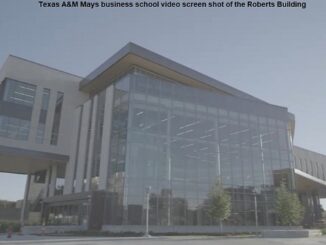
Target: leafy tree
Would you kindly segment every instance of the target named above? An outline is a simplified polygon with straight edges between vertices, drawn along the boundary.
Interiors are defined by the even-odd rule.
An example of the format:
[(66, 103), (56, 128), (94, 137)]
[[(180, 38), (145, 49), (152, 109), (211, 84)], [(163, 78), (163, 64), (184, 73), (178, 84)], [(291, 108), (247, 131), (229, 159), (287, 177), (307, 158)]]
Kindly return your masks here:
[(304, 214), (304, 208), (302, 204), (300, 202), (298, 197), (296, 193), (290, 192), (285, 185), (283, 181), (280, 186), (276, 191), (276, 195), (275, 210), (278, 216), (278, 221), (280, 225), (299, 225), (303, 218)]
[(230, 216), (231, 212), (231, 199), (228, 193), (225, 192), (221, 184), (217, 183), (216, 183), (212, 189), (209, 194), (208, 203), (208, 212), (210, 216), (219, 221), (221, 229), (222, 229), (222, 221), (226, 219)]

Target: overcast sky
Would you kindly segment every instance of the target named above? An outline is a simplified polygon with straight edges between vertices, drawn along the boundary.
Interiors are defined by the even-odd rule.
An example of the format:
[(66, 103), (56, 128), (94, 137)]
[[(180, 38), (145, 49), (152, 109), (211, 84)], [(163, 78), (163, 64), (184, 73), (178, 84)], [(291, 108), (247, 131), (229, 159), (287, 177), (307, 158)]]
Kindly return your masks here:
[[(113, 9), (107, 8), (85, 9), (39, 8), (37, 0), (0, 0), (0, 65), (4, 62), (8, 55), (12, 54), (79, 75), (85, 76), (129, 41), (133, 42), (262, 99), (270, 103), (287, 107), (296, 117), (295, 145), (326, 154), (326, 108), (326, 0), (309, 1), (306, 9), (297, 8), (243, 9), (181, 9), (162, 8), (152, 9)], [(23, 197), (25, 177), (5, 174), (0, 174), (0, 199), (16, 200)]]

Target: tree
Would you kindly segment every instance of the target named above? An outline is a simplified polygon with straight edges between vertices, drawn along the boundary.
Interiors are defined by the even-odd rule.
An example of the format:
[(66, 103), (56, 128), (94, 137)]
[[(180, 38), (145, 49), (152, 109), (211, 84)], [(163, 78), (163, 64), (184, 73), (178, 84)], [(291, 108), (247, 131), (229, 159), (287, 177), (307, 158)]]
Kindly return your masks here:
[(296, 193), (290, 192), (285, 185), (283, 181), (278, 189), (276, 189), (276, 193), (275, 210), (278, 216), (278, 221), (280, 225), (299, 225), (303, 218), (304, 214), (304, 208), (302, 204), (300, 202), (298, 197)]
[(222, 232), (222, 221), (226, 219), (230, 216), (231, 212), (231, 199), (229, 195), (224, 190), (221, 184), (217, 183), (216, 183), (212, 189), (209, 194), (208, 203), (208, 212), (211, 217), (219, 221), (221, 230)]

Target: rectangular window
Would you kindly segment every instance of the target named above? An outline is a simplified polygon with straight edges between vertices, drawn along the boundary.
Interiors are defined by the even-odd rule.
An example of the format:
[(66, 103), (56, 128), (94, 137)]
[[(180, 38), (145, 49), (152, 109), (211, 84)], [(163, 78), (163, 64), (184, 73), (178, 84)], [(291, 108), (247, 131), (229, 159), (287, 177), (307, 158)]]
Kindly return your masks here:
[(64, 96), (64, 93), (62, 92), (57, 92), (57, 96), (55, 109), (53, 123), (51, 137), (51, 142), (50, 140), (51, 145), (57, 145), (59, 136), (59, 131), (61, 115), (62, 108)]
[(34, 174), (34, 183), (45, 183), (46, 177), (46, 170), (42, 170), (44, 171), (39, 171)]
[(29, 133), (30, 129), (30, 123), (34, 101), (35, 96), (36, 86), (34, 85), (9, 79), (6, 79), (2, 85), (0, 89), (1, 96), (0, 99), (0, 136), (13, 139), (20, 140), (28, 140)]
[(65, 177), (65, 167), (63, 166), (57, 166), (57, 174), (55, 182), (55, 188), (54, 195), (62, 195), (63, 193), (64, 186), (65, 180), (64, 175)]
[(34, 101), (35, 96), (36, 86), (34, 85), (9, 79), (7, 79), (3, 98), (4, 101), (10, 102), (18, 104), (25, 105), (31, 107), (33, 107)]
[(42, 144), (44, 140), (45, 130), (46, 121), (47, 117), (49, 103), (50, 93), (50, 89), (44, 88), (43, 91), (41, 108), (40, 112), (38, 125), (37, 129), (36, 142), (40, 144)]

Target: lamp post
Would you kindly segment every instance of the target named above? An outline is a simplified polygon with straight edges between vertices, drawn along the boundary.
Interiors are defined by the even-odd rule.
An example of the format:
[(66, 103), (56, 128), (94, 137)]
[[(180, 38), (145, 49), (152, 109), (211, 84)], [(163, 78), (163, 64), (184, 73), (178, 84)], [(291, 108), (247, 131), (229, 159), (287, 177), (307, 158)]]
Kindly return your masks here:
[[(272, 140), (267, 141), (263, 141), (263, 137), (274, 134), (274, 132), (271, 132), (267, 133), (263, 133), (265, 134), (260, 133), (259, 136), (254, 136), (253, 138), (259, 137), (259, 143), (258, 143), (260, 147), (261, 159), (263, 179), (263, 183), (264, 193), (263, 193), (265, 212), (264, 210), (265, 216), (265, 220), (266, 226), (268, 223), (268, 214), (266, 200), (267, 202), (266, 193), (266, 184), (265, 167), (264, 150), (264, 143), (272, 142), (270, 141)], [(255, 143), (254, 145), (256, 145)], [(255, 197), (256, 199), (256, 196)]]
[(256, 188), (254, 188), (253, 192), (254, 196), (254, 200), (255, 216), (255, 226), (258, 227), (258, 217), (257, 202), (257, 194), (258, 192)]
[(149, 232), (149, 203), (151, 188), (151, 186), (148, 186), (146, 189), (146, 226), (145, 237), (150, 237)]

